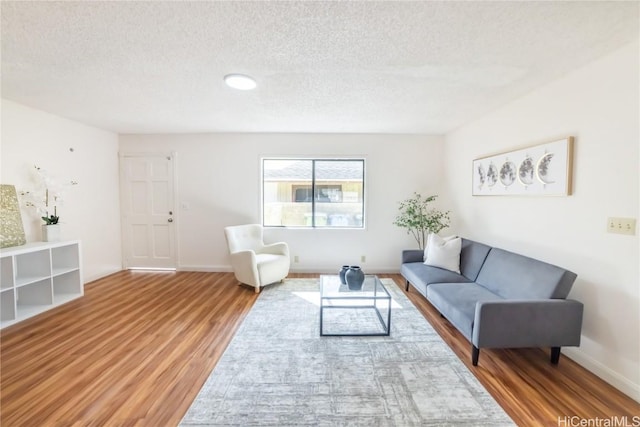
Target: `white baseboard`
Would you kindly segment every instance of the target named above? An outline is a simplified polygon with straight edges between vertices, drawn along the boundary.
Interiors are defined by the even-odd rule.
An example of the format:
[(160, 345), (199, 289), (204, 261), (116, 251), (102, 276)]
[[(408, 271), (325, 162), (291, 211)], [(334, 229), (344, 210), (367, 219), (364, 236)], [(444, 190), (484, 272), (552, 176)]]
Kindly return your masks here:
[[(233, 272), (231, 265), (181, 265), (177, 267), (177, 271), (215, 272)], [(340, 268), (317, 268), (319, 267), (307, 268), (303, 267), (297, 268), (293, 265), (289, 272), (296, 273), (308, 273), (331, 274), (338, 274)], [(363, 267), (364, 274), (394, 274), (399, 273), (398, 267), (367, 268)]]
[(89, 284), (87, 283), (93, 282), (111, 275), (119, 272), (122, 271), (122, 268), (113, 268), (115, 269), (110, 269), (102, 271), (98, 273), (96, 273), (90, 276), (86, 276), (83, 278), (84, 284)]
[(204, 272), (233, 272), (231, 266), (225, 265), (181, 265), (177, 267), (177, 271), (183, 271)]
[(640, 385), (633, 382), (594, 359), (586, 355), (577, 348), (563, 347), (562, 349), (562, 353), (574, 361), (599, 377), (636, 401), (640, 402)]

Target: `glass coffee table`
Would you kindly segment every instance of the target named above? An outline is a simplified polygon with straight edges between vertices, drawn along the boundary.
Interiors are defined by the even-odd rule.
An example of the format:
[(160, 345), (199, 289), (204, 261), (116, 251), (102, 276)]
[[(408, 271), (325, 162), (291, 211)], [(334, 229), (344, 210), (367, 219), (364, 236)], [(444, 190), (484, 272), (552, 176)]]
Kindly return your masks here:
[(320, 336), (386, 336), (390, 335), (391, 309), (391, 295), (376, 275), (365, 275), (365, 279), (361, 288), (356, 290), (350, 288), (345, 284), (341, 284), (339, 275), (320, 275)]

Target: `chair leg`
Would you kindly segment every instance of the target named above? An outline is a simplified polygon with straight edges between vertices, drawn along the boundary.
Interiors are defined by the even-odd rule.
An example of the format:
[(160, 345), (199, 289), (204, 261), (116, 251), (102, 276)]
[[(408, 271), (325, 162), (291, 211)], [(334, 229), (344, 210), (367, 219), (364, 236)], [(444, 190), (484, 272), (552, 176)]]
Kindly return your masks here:
[(472, 346), (472, 362), (473, 366), (477, 366), (480, 352), (479, 348), (475, 347), (477, 346)]
[(551, 349), (550, 362), (555, 365), (557, 365), (559, 362), (561, 347), (551, 347)]

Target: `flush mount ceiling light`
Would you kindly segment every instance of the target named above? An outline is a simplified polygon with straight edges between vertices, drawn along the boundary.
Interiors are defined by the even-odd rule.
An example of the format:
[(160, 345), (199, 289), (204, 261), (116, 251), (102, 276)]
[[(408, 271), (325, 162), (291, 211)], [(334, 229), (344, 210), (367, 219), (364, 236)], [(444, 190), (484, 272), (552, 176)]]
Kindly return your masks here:
[(225, 83), (230, 87), (235, 89), (244, 90), (250, 90), (254, 89), (257, 85), (254, 79), (248, 76), (240, 74), (229, 74), (224, 77)]

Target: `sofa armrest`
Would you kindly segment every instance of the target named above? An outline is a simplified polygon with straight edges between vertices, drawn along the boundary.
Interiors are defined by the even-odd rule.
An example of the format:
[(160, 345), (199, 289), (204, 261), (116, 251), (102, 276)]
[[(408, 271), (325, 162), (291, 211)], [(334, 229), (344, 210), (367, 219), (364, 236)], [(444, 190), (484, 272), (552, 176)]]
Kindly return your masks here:
[(508, 300), (477, 302), (472, 334), (472, 344), (478, 348), (553, 347), (572, 346), (578, 346), (580, 342), (583, 312), (583, 304), (577, 301), (561, 299), (546, 299), (542, 300)]
[(413, 249), (409, 250), (403, 250), (402, 253), (402, 263), (423, 262), (424, 260), (424, 251), (419, 249)]
[(253, 286), (259, 286), (259, 277), (257, 268), (256, 255), (254, 251), (249, 250), (235, 252), (230, 254), (231, 263), (236, 279), (241, 282)]
[(289, 249), (287, 243), (283, 242), (278, 242), (276, 243), (270, 244), (263, 246), (260, 252), (263, 253), (278, 255), (283, 255), (289, 257)]

